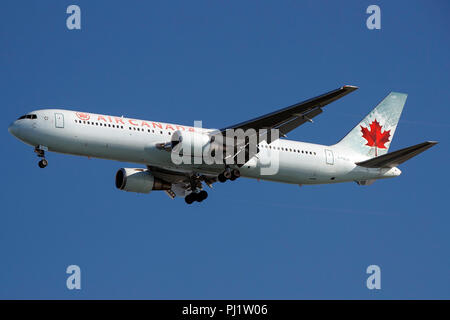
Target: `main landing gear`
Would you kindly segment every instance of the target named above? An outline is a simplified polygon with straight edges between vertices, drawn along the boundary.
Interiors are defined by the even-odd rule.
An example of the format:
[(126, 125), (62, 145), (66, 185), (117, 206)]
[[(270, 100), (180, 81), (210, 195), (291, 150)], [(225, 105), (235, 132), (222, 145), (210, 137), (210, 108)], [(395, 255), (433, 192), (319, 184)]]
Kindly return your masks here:
[(194, 201), (201, 202), (207, 198), (208, 197), (208, 193), (205, 191), (203, 190), (199, 192), (193, 192), (189, 194), (185, 197), (185, 202), (188, 204), (192, 204)]
[(218, 181), (222, 183), (227, 182), (225, 181), (229, 180), (233, 181), (240, 177), (240, 171), (237, 169), (230, 169), (230, 167), (226, 167), (226, 169), (222, 173), (218, 175)]
[(43, 158), (38, 162), (38, 166), (41, 168), (45, 168), (48, 164), (48, 162), (45, 158), (45, 149), (47, 148), (40, 146), (35, 147), (35, 150), (34, 150), (38, 157)]
[(187, 189), (191, 191), (191, 193), (186, 196), (185, 197), (185, 202), (188, 204), (192, 204), (194, 201), (201, 202), (207, 198), (208, 197), (208, 193), (206, 191), (202, 190), (202, 182), (201, 178), (197, 175), (194, 175), (190, 177), (190, 187)]

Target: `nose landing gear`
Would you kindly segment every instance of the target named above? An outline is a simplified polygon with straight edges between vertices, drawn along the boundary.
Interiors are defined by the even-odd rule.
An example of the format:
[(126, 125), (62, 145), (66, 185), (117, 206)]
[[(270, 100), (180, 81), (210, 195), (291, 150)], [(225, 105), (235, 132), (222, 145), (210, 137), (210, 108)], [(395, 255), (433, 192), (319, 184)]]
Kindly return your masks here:
[(48, 150), (46, 147), (42, 146), (38, 146), (34, 148), (36, 149), (34, 150), (38, 157), (43, 158), (38, 162), (38, 166), (41, 168), (45, 168), (48, 164), (48, 162), (45, 158), (45, 151), (49, 151)]
[(48, 161), (45, 159), (43, 159), (39, 161), (38, 164), (40, 168), (44, 168), (48, 165)]

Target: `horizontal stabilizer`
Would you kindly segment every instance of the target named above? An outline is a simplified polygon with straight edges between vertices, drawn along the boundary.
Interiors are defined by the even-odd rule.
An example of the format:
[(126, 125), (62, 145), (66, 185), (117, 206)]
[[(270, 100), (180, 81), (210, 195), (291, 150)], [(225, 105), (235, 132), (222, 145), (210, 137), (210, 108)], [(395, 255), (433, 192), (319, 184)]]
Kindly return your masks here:
[(438, 143), (434, 141), (428, 141), (416, 145), (399, 150), (376, 157), (371, 159), (356, 163), (356, 165), (369, 168), (390, 168), (395, 167), (404, 162), (428, 149)]

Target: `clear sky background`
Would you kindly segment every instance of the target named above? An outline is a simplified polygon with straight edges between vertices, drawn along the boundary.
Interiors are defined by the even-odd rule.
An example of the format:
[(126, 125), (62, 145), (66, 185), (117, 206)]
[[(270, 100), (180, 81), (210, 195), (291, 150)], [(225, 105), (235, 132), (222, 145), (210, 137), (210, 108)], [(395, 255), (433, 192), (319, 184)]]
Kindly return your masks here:
[[(0, 232), (0, 298), (25, 298), (242, 299), (355, 298), (359, 299), (400, 298), (450, 298), (449, 132), (450, 70), (449, 1), (155, 1), (2, 1), (0, 5), (0, 86), (2, 165)], [(189, 206), (181, 199), (171, 200), (162, 192), (140, 195), (115, 190), (114, 177), (117, 168), (136, 165), (49, 153), (49, 167), (40, 170), (33, 150), (10, 135), (6, 127), (19, 116), (37, 108), (56, 107), (190, 125), (200, 119), (206, 127), (221, 127), (246, 120), (345, 85), (357, 85), (361, 89), (326, 107), (323, 114), (289, 134), (290, 139), (333, 145), (392, 90), (410, 94), (390, 149), (395, 150), (428, 140), (437, 140), (441, 143), (400, 167), (403, 173), (399, 178), (377, 182), (365, 188), (354, 183), (304, 187), (243, 179), (213, 186), (206, 201)], [(66, 7), (72, 3), (82, 7), (82, 31), (69, 31), (66, 27)], [(82, 291), (66, 290), (66, 266), (74, 264), (82, 267)], [(373, 263), (382, 267), (381, 291), (366, 289), (366, 268)], [(381, 6), (381, 30), (367, 30), (365, 9), (372, 3)]]

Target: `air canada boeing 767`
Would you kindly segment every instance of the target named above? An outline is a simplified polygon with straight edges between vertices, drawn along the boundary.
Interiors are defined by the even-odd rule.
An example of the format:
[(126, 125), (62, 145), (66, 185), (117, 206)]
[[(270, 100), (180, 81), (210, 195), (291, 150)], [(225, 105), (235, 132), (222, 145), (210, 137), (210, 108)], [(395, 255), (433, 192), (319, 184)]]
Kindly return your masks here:
[[(44, 109), (33, 111), (20, 117), (9, 126), (9, 132), (20, 140), (33, 147), (40, 160), (39, 167), (44, 168), (49, 164), (45, 156), (47, 151), (141, 164), (144, 168), (120, 168), (115, 175), (116, 188), (131, 192), (148, 193), (154, 190), (164, 190), (172, 199), (179, 195), (189, 204), (206, 199), (208, 195), (203, 185), (211, 187), (213, 183), (231, 181), (244, 177), (299, 185), (336, 183), (353, 181), (361, 185), (368, 185), (379, 179), (398, 177), (401, 173), (397, 166), (438, 143), (429, 141), (392, 152), (388, 152), (392, 140), (407, 97), (404, 93), (392, 92), (379, 103), (373, 110), (344, 137), (334, 145), (323, 145), (287, 140), (286, 134), (320, 114), (328, 104), (356, 90), (356, 86), (344, 86), (327, 93), (251, 120), (217, 130), (121, 117), (58, 109)], [(215, 161), (206, 161), (206, 155)]]

